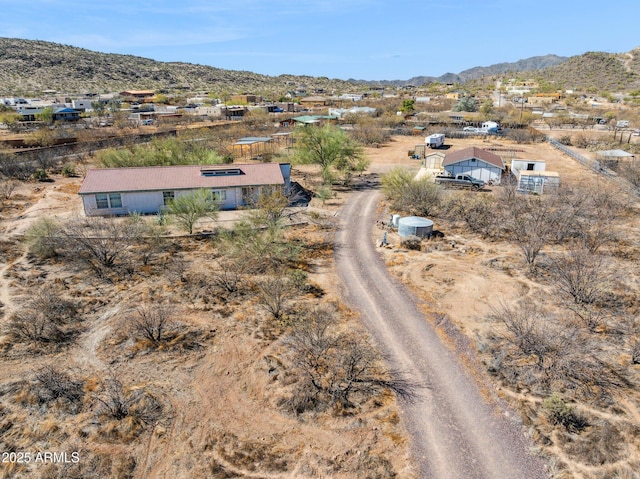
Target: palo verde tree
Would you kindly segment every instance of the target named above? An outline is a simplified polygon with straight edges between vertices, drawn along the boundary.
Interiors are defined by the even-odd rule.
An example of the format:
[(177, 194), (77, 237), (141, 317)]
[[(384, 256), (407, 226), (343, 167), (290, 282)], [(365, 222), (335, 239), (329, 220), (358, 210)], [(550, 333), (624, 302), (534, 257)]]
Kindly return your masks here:
[(190, 234), (192, 234), (196, 222), (200, 219), (206, 217), (213, 219), (217, 218), (218, 207), (212, 200), (211, 193), (205, 189), (199, 189), (187, 194), (181, 195), (170, 201), (167, 207), (167, 213), (173, 216), (179, 226)]
[(331, 184), (333, 179), (332, 168), (346, 173), (357, 170), (363, 171), (366, 167), (364, 160), (363, 148), (343, 130), (330, 124), (319, 127), (311, 126), (300, 128), (295, 132), (296, 142), (295, 158), (302, 164), (314, 164), (320, 166), (324, 183)]

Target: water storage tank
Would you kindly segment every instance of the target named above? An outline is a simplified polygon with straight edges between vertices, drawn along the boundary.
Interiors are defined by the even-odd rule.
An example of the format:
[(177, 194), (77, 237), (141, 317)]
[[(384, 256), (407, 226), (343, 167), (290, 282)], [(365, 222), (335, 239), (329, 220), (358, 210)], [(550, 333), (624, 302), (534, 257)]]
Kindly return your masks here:
[(433, 221), (425, 218), (414, 216), (410, 216), (408, 217), (403, 217), (398, 220), (398, 234), (402, 237), (412, 236), (417, 236), (421, 238), (430, 237), (433, 231)]
[(398, 228), (398, 223), (401, 216), (397, 214), (393, 214), (391, 219), (391, 223), (394, 228)]

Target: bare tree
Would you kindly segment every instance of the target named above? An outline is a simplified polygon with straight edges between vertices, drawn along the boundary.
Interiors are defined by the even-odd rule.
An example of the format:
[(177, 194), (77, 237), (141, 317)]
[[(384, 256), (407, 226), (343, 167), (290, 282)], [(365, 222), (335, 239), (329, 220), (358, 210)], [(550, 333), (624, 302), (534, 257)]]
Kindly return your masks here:
[(76, 409), (80, 404), (84, 396), (83, 386), (83, 382), (73, 378), (65, 371), (54, 366), (48, 365), (36, 372), (35, 377), (36, 388), (37, 394), (41, 401), (46, 403), (57, 400), (61, 400), (71, 405), (75, 405)]
[(67, 246), (72, 254), (86, 261), (89, 266), (100, 276), (104, 276), (105, 270), (112, 269), (116, 266), (121, 265), (130, 267), (131, 256), (133, 245), (139, 240), (143, 230), (142, 226), (137, 220), (99, 217), (87, 217), (74, 219), (63, 226), (63, 234), (67, 240)]
[(556, 258), (551, 262), (550, 270), (555, 286), (564, 294), (570, 297), (576, 305), (588, 305), (598, 302), (604, 295), (608, 288), (610, 280), (610, 274), (604, 257), (585, 250), (573, 250)]
[(359, 335), (331, 331), (336, 319), (335, 310), (320, 307), (309, 311), (302, 317), (285, 341), (292, 354), (291, 368), (298, 377), (297, 390), (289, 403), (297, 413), (334, 406), (348, 408), (365, 401), (385, 390), (393, 391), (400, 397), (409, 400), (415, 397), (417, 389), (422, 386), (405, 378), (398, 372), (385, 368), (379, 356), (368, 341)]
[(14, 341), (35, 344), (53, 344), (58, 345), (70, 341), (77, 332), (75, 325), (78, 319), (77, 311), (78, 307), (75, 302), (63, 298), (61, 294), (50, 286), (44, 286), (37, 291), (21, 308), (10, 317), (7, 327), (7, 332)]
[(126, 418), (130, 418), (140, 425), (153, 425), (157, 423), (166, 416), (166, 411), (160, 400), (156, 395), (152, 394), (143, 388), (126, 387), (117, 377), (112, 376), (107, 378), (103, 381), (99, 390), (93, 397), (96, 411), (99, 416), (118, 420), (122, 420)]
[(165, 340), (165, 334), (172, 324), (174, 319), (175, 311), (173, 307), (168, 305), (160, 304), (149, 305), (145, 304), (138, 308), (134, 317), (130, 319), (130, 329), (131, 333), (134, 337), (146, 339), (154, 345), (157, 345)]
[(0, 182), (0, 199), (5, 200), (9, 200), (13, 194), (18, 185), (16, 181), (12, 179), (2, 179)]
[(274, 319), (278, 320), (282, 319), (295, 296), (300, 293), (301, 287), (300, 281), (296, 282), (296, 277), (290, 274), (286, 274), (282, 271), (277, 271), (273, 274), (271, 274), (257, 281), (256, 285), (258, 290), (259, 306), (271, 314)]

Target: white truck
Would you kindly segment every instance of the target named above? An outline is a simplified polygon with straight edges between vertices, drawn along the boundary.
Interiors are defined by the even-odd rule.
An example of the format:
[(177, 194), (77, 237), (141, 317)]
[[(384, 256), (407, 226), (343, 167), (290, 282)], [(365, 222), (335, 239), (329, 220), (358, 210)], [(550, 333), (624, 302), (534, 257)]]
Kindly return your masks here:
[(430, 135), (425, 138), (425, 143), (428, 147), (433, 148), (438, 148), (444, 145), (445, 135), (440, 133), (438, 134), (434, 134)]

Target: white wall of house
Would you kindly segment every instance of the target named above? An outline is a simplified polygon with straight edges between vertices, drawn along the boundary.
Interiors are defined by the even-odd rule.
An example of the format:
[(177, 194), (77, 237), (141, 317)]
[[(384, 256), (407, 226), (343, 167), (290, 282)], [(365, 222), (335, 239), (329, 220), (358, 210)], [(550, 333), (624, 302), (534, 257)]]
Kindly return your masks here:
[(92, 111), (92, 102), (96, 100), (88, 99), (76, 99), (71, 101), (71, 107), (74, 109), (89, 111)]
[[(119, 193), (122, 205), (121, 207), (111, 208), (98, 208), (96, 194), (83, 194), (82, 198), (85, 214), (91, 216), (126, 215), (134, 212), (144, 214), (155, 214), (161, 211), (164, 207), (164, 200), (163, 191), (146, 191), (141, 192), (127, 192)], [(212, 192), (219, 192), (218, 197), (221, 197), (216, 203), (221, 210), (234, 209), (245, 204), (243, 193), (243, 188), (239, 187), (229, 188), (211, 189)], [(176, 190), (173, 197), (178, 197), (192, 192), (195, 190)], [(261, 190), (258, 187), (256, 194)]]
[(498, 167), (492, 165), (478, 159), (473, 158), (468, 160), (445, 166), (444, 169), (452, 175), (466, 174), (474, 178), (482, 180), (486, 182), (491, 181), (495, 184), (499, 184), (502, 176), (502, 170)]

